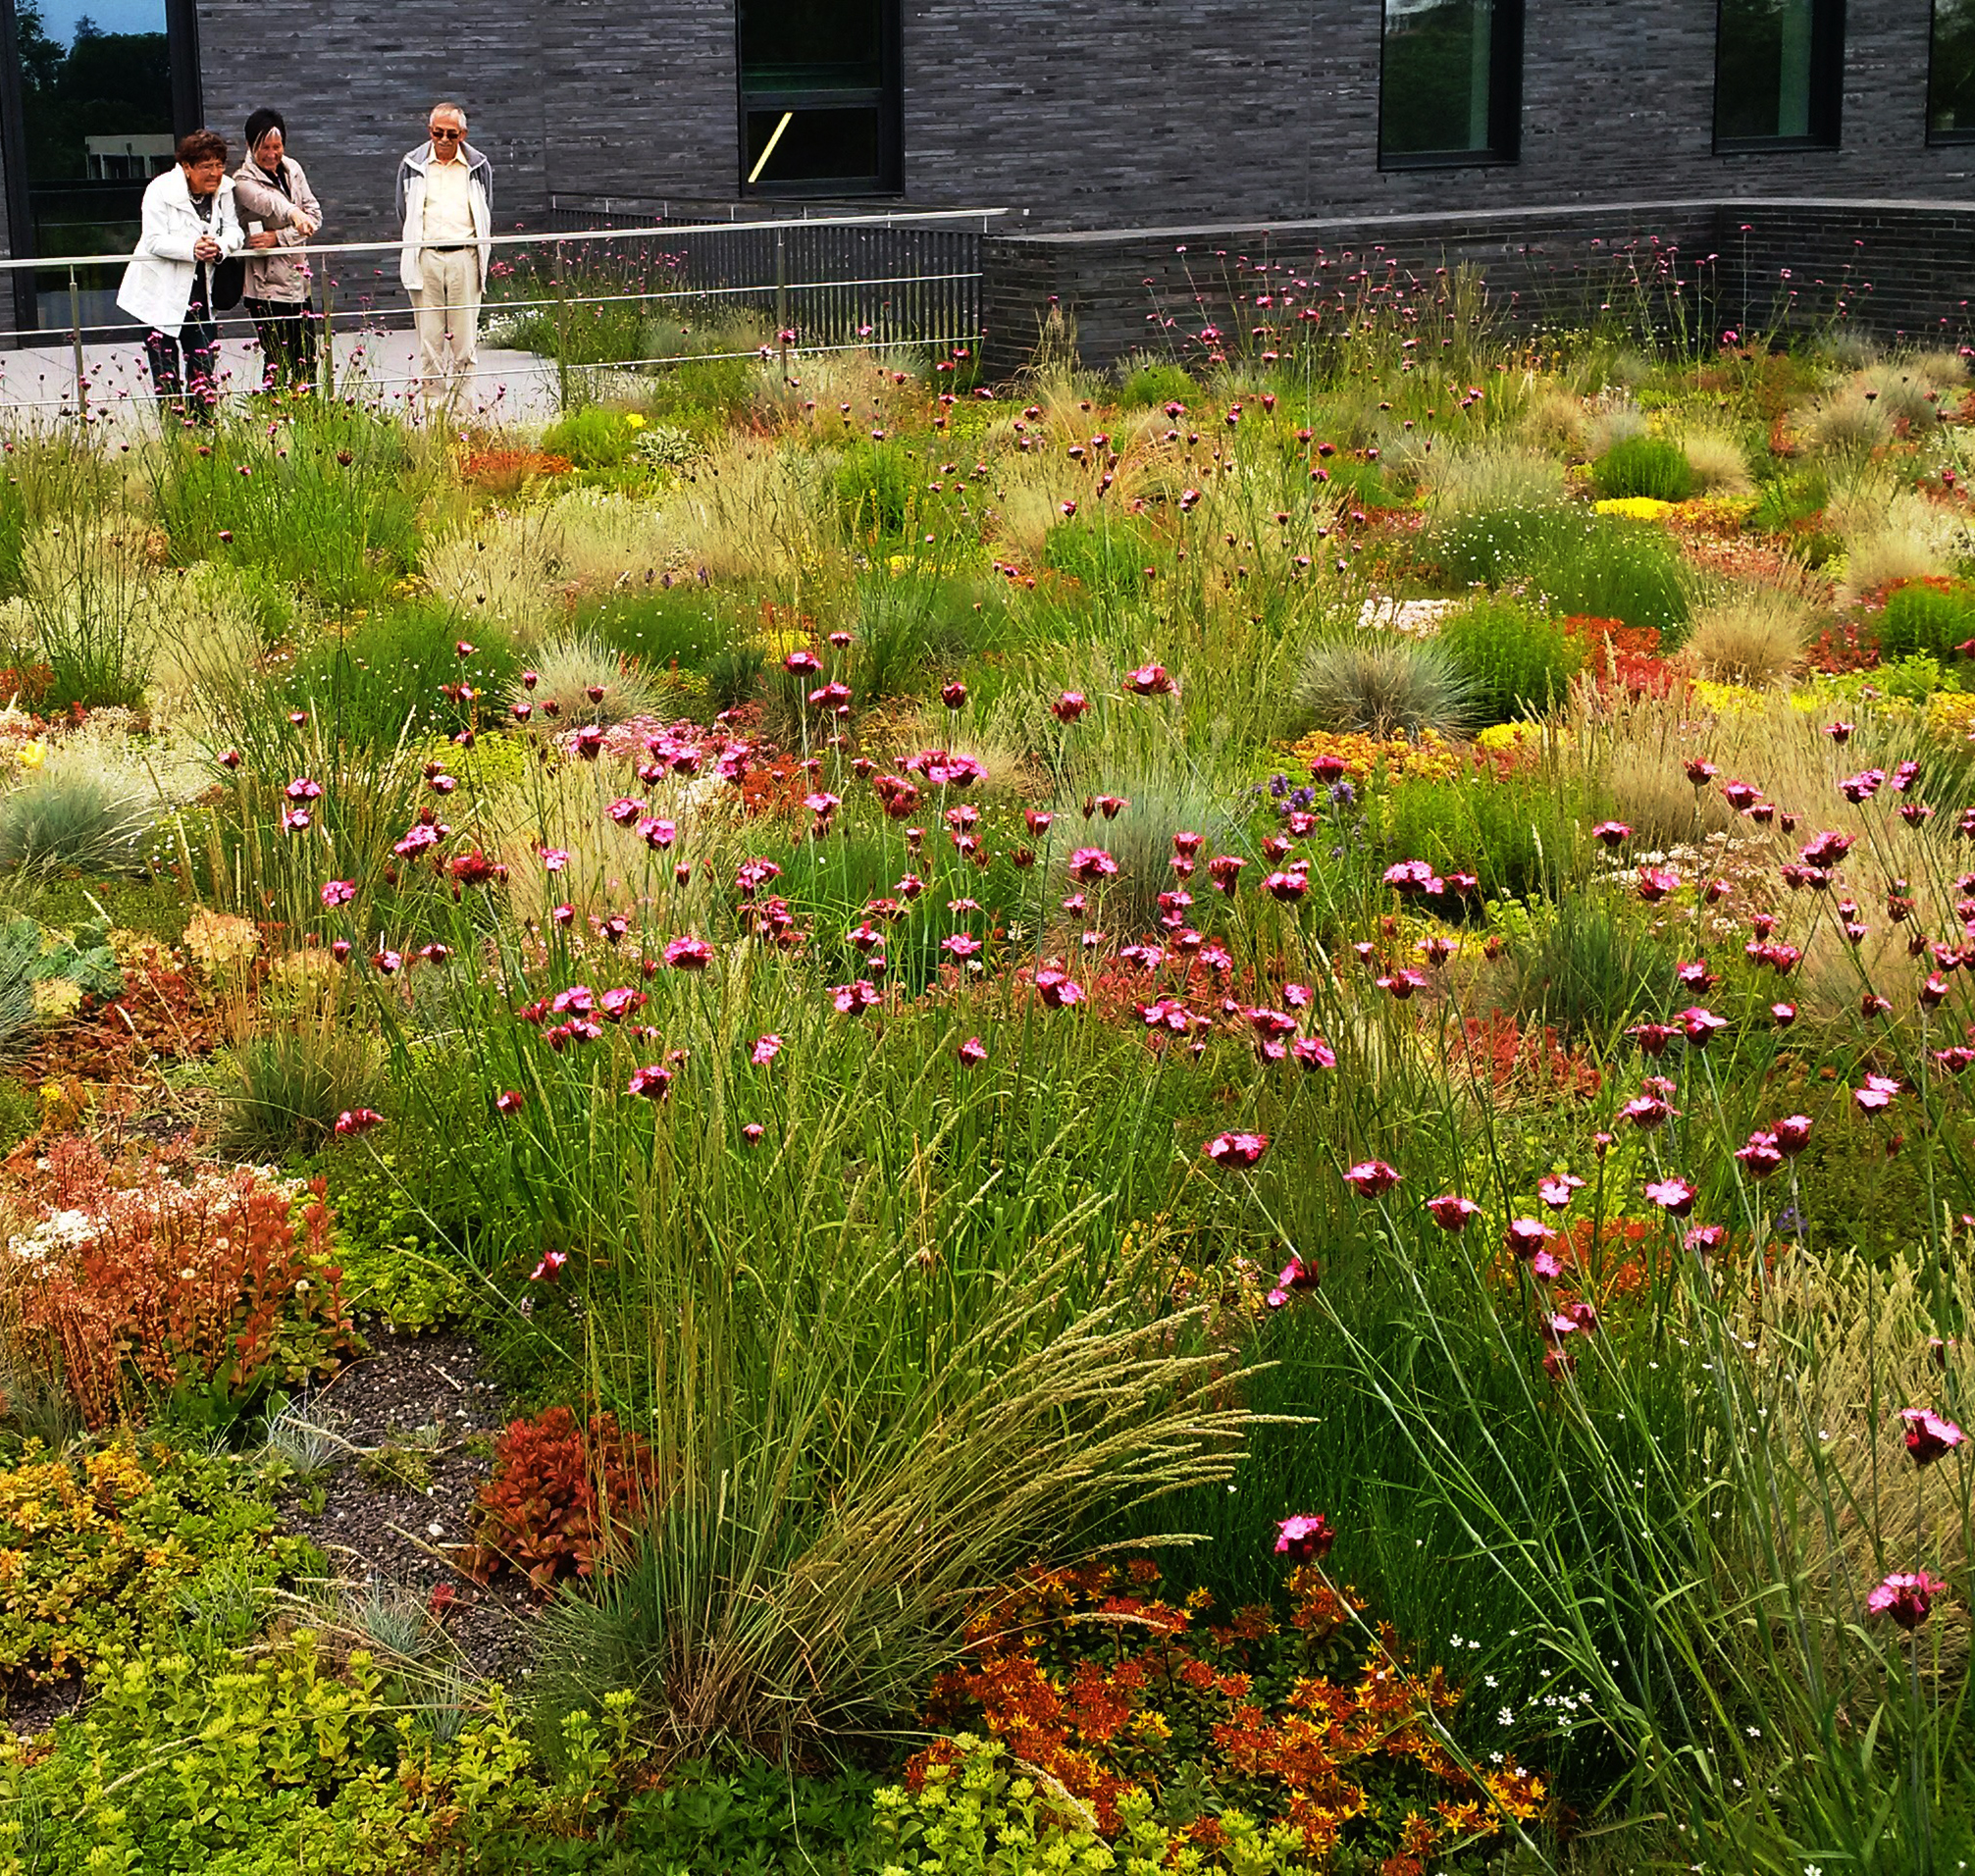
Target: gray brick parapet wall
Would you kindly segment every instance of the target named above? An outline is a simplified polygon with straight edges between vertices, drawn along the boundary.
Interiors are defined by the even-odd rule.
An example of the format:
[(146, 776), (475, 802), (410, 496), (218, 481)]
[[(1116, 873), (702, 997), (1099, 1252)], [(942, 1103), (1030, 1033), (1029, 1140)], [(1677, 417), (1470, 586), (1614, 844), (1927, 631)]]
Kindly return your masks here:
[(1272, 261), (1334, 289), (1369, 273), (1375, 279), (1429, 278), (1440, 268), (1468, 267), (1484, 280), (1493, 312), (1522, 328), (1581, 329), (1608, 310), (1622, 317), (1643, 304), (1664, 322), (1679, 299), (1667, 284), (1678, 274), (1690, 325), (1714, 338), (1724, 329), (1804, 328), (1834, 318), (1883, 337), (1966, 339), (1975, 292), (1975, 205), (1967, 202), (1770, 200), (1745, 198), (1332, 218), (1290, 222), (989, 236), (983, 240), (984, 365), (989, 377), (1005, 378), (1028, 360), (1052, 305), (1072, 321), (1082, 362), (1106, 367), (1139, 349), (1184, 358), (1205, 352), (1196, 336), (1207, 327), (1239, 332), (1258, 316), (1237, 304), (1245, 268)]

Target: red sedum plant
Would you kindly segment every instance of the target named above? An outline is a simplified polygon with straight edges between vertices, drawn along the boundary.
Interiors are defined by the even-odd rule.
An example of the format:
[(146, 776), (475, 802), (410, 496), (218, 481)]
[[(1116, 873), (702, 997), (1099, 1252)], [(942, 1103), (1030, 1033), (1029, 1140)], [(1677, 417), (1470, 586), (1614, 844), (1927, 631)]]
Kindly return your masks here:
[(92, 1141), (74, 1137), (14, 1171), (25, 1173), (23, 1197), (41, 1215), (38, 1224), (9, 1240), (13, 1275), (4, 1301), (17, 1332), (50, 1356), (91, 1430), (142, 1414), (145, 1389), (201, 1393), (238, 1402), (271, 1382), (300, 1383), (331, 1373), (357, 1343), (340, 1297), (324, 1184), (284, 1180), (261, 1169), (194, 1167), (183, 1150), (164, 1149), (137, 1161), (109, 1161)]
[(645, 1441), (621, 1433), (613, 1416), (605, 1411), (583, 1427), (567, 1407), (556, 1406), (532, 1419), (514, 1419), (495, 1443), (494, 1474), (478, 1494), (477, 1543), (468, 1563), (469, 1573), (484, 1584), (505, 1564), (525, 1573), (538, 1592), (546, 1594), (560, 1575), (592, 1576), (613, 1549), (620, 1527), (656, 1494), (655, 1461)]

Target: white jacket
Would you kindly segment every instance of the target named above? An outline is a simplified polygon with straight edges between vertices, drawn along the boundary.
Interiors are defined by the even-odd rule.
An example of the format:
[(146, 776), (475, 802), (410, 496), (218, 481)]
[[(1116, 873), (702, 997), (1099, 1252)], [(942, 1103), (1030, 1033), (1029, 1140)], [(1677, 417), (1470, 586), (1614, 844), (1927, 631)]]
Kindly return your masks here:
[[(420, 266), (427, 168), (434, 156), (430, 141), (401, 158), (396, 181), (395, 197), (402, 228), (401, 283), (408, 290), (418, 290), (422, 285)], [(492, 173), (488, 158), (463, 140), (460, 152), (469, 169), (469, 200), (478, 248), (480, 281), (484, 290), (491, 255)]]
[(222, 177), (209, 223), (194, 208), (184, 170), (176, 164), (150, 182), (143, 196), (141, 234), (118, 292), (117, 305), (147, 328), (177, 336), (183, 325), (198, 274), (211, 266), (193, 260), (194, 244), (202, 234), (211, 234), (220, 244), (223, 256), (231, 257), (242, 251), (246, 239), (235, 210), (233, 178)]

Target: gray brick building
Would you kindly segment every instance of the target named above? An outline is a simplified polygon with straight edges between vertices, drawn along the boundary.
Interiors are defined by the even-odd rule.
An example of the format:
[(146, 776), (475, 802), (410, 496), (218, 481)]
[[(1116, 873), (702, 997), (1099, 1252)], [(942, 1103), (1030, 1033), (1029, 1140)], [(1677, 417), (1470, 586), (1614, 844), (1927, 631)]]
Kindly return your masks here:
[(601, 207), (705, 213), (754, 200), (874, 198), (920, 207), (1004, 205), (1023, 232), (1184, 227), (1429, 214), (1506, 214), (1602, 204), (1711, 203), (1738, 198), (1967, 204), (1975, 189), (1975, 0), (169, 0), (178, 103), (236, 139), (248, 110), (276, 105), (342, 238), (387, 234), (393, 169), (437, 96), (461, 98), (496, 170), (498, 221), (536, 226)]

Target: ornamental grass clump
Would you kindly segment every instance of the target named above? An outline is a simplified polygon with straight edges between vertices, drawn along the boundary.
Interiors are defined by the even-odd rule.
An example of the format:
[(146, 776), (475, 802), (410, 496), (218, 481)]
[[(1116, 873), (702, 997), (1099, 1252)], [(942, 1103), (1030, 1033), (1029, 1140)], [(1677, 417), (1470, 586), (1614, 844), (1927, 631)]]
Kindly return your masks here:
[(1486, 714), (1487, 695), (1471, 666), (1443, 641), (1418, 639), (1378, 630), (1322, 639), (1304, 654), (1293, 696), (1306, 725), (1325, 732), (1368, 735), (1380, 739), (1429, 735), (1450, 740)]
[(1763, 689), (1787, 679), (1800, 661), (1818, 620), (1814, 603), (1798, 583), (1796, 590), (1767, 583), (1739, 583), (1719, 596), (1701, 602), (1690, 619), (1683, 659), (1699, 675), (1714, 682)]
[(1592, 464), (1592, 481), (1598, 495), (1607, 499), (1641, 496), (1671, 502), (1685, 500), (1694, 490), (1694, 476), (1683, 447), (1673, 440), (1640, 433), (1613, 443)]
[(1508, 722), (1529, 714), (1539, 715), (1562, 702), (1584, 661), (1584, 649), (1559, 619), (1517, 599), (1481, 598), (1448, 615), (1431, 647), (1452, 665), (1466, 691), (1470, 720), (1482, 724)]

